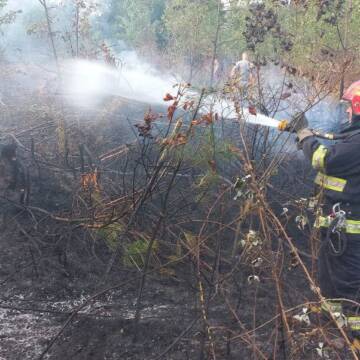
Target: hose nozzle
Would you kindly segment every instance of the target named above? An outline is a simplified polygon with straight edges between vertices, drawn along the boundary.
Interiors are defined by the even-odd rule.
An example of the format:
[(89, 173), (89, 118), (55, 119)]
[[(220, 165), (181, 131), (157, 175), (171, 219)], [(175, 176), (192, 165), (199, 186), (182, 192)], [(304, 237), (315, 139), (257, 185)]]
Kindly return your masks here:
[(289, 121), (287, 120), (281, 120), (278, 125), (278, 130), (281, 131), (289, 131), (290, 129), (289, 125)]

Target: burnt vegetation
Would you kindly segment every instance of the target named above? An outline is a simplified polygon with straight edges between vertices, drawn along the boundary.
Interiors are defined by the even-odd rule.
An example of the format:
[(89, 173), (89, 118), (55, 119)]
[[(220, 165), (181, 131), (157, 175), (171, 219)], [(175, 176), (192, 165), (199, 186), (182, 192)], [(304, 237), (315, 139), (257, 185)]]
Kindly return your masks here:
[[(99, 30), (92, 18), (99, 8), (87, 1), (74, 1), (72, 11), (60, 18), (71, 17), (70, 28), (57, 29), (61, 5), (40, 0), (41, 22), (32, 25), (27, 36), (37, 36), (49, 51), (50, 74), (45, 85), (26, 87), (18, 77), (21, 72), (33, 74), (30, 64), (16, 64), (4, 55), (2, 59), (0, 108), (1, 114), (0, 190), (1, 232), (0, 271), (0, 357), (7, 359), (212, 359), (358, 359), (340, 322), (321, 318), (320, 307), (324, 301), (317, 284), (318, 230), (312, 225), (322, 200), (312, 196), (312, 170), (296, 150), (293, 137), (262, 126), (245, 123), (241, 108), (249, 104), (242, 93), (228, 83), (229, 60), (239, 60), (228, 39), (250, 52), (254, 59), (256, 77), (250, 92), (251, 104), (260, 112), (273, 116), (292, 113), (298, 105), (314, 114), (314, 124), (324, 113), (318, 104), (337, 94), (350, 75), (358, 73), (358, 44), (351, 42), (350, 29), (353, 10), (346, 1), (268, 1), (224, 8), (221, 2), (210, 1), (203, 13), (194, 14), (192, 6), (205, 6), (201, 1), (142, 2), (109, 2), (106, 19), (120, 19)], [(140, 95), (131, 100), (111, 94), (90, 110), (68, 104), (60, 89), (66, 70), (61, 61), (69, 57), (97, 60), (116, 70), (122, 69), (121, 55), (107, 38), (110, 33), (119, 35), (109, 40), (126, 41), (159, 67), (180, 73), (184, 80), (169, 88), (160, 105), (148, 104)], [(298, 58), (303, 39), (290, 20), (296, 15), (323, 24), (310, 34), (316, 39), (317, 53), (307, 47), (303, 58)], [(144, 28), (128, 26), (152, 8), (148, 23), (142, 18)], [(188, 30), (193, 34), (208, 34), (209, 38), (193, 46)], [(8, 12), (1, 23), (16, 22), (16, 13)], [(229, 119), (224, 100), (237, 110)], [(329, 35), (321, 34), (329, 27), (336, 29)], [(220, 75), (208, 74), (216, 68), (216, 59)], [(186, 34), (185, 39), (175, 36), (178, 32)], [(330, 36), (329, 42), (322, 42), (323, 36)], [(205, 23), (200, 15), (210, 18)], [(126, 8), (126, 16), (119, 13)]]

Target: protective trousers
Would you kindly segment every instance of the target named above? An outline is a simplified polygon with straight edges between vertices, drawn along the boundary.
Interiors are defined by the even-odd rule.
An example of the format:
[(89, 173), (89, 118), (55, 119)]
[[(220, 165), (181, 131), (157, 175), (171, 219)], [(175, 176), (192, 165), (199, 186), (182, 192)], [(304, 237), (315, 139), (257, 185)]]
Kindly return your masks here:
[(327, 298), (343, 298), (355, 301), (360, 300), (360, 234), (341, 234), (342, 240), (346, 243), (342, 254), (339, 255), (335, 254), (332, 247), (338, 245), (330, 243), (331, 239), (328, 239), (326, 228), (321, 228), (321, 244), (318, 262), (319, 270), (319, 281), (322, 293)]
[[(323, 308), (326, 312), (331, 311), (334, 313), (342, 313), (346, 319), (347, 327), (351, 332), (353, 337), (360, 339), (360, 307), (356, 305), (360, 299), (360, 234), (340, 234), (340, 238), (329, 239), (329, 233), (327, 229), (321, 228), (321, 244), (318, 262), (319, 272), (319, 281), (322, 294), (326, 299), (332, 299)], [(339, 244), (335, 243), (331, 243), (332, 239), (335, 242), (342, 241), (344, 246), (341, 252), (337, 253), (333, 250)], [(333, 299), (346, 299), (351, 301), (337, 301)]]

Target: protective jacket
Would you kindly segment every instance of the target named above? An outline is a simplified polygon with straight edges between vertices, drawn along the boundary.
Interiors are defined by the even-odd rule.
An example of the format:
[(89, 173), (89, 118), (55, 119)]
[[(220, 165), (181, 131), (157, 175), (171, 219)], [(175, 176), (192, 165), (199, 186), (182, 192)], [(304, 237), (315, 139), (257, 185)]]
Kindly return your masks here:
[[(314, 169), (318, 171), (315, 182), (323, 191), (323, 215), (317, 219), (317, 224), (321, 229), (322, 240), (319, 257), (319, 281), (323, 295), (328, 298), (346, 298), (358, 301), (360, 297), (360, 122), (355, 122), (341, 133), (350, 135), (344, 139), (328, 146), (322, 145), (314, 135), (303, 140), (302, 147), (304, 154), (311, 162)], [(346, 219), (341, 229), (337, 234), (342, 245), (346, 245), (339, 254), (334, 254), (333, 243), (329, 239), (329, 229), (332, 219), (331, 214), (332, 208), (335, 203), (340, 203), (340, 208), (346, 212)]]
[[(347, 203), (360, 207), (360, 124), (356, 123), (341, 132), (343, 134), (349, 133), (348, 137), (332, 145), (328, 146), (321, 145), (316, 137), (310, 137), (304, 140), (303, 145), (304, 155), (310, 159), (313, 167), (318, 173), (315, 179), (316, 184), (324, 188), (325, 201), (332, 203), (342, 202), (344, 206)], [(358, 214), (353, 214), (354, 216), (358, 215), (358, 219), (360, 219), (360, 210)], [(354, 133), (355, 129), (359, 131)]]

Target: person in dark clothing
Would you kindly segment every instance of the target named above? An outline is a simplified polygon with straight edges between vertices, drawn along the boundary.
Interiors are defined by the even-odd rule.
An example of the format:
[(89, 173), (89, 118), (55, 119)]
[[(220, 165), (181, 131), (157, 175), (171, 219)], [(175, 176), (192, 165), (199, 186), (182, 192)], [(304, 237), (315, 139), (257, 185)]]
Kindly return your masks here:
[(14, 211), (17, 211), (17, 204), (23, 204), (26, 196), (25, 187), (25, 177), (23, 168), (17, 157), (15, 144), (3, 145), (0, 154), (0, 228), (6, 227), (9, 218), (13, 215)]
[[(313, 131), (307, 128), (299, 129), (297, 133), (299, 144), (306, 158), (310, 160), (313, 168), (318, 171), (315, 181), (319, 189), (322, 214), (318, 216), (315, 225), (320, 228), (321, 244), (318, 263), (320, 288), (323, 296), (329, 300), (326, 305), (326, 310), (343, 314), (346, 318), (347, 325), (354, 336), (354, 340), (360, 345), (359, 337), (360, 331), (360, 318), (358, 308), (355, 304), (360, 301), (360, 155), (360, 81), (355, 83), (344, 93), (343, 100), (350, 104), (347, 110), (349, 121), (347, 128), (342, 131), (342, 139), (331, 145), (325, 147), (314, 135)], [(348, 301), (336, 299), (348, 299)]]
[(21, 165), (17, 159), (16, 148), (15, 144), (4, 145), (0, 153), (0, 194), (6, 196), (9, 191), (15, 191), (24, 189), (24, 172)]

